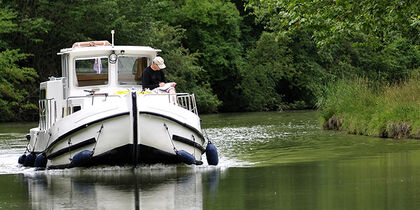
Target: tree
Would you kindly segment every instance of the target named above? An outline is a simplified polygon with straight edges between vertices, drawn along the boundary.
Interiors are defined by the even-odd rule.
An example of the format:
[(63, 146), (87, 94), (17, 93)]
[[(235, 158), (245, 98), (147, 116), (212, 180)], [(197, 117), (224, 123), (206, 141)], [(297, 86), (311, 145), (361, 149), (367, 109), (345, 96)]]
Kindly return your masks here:
[(398, 82), (405, 79), (411, 71), (419, 66), (419, 37), (420, 27), (418, 15), (420, 5), (413, 1), (382, 1), (376, 0), (370, 1), (366, 0), (360, 1), (335, 1), (331, 0), (325, 1), (303, 0), (304, 1), (288, 0), (281, 1), (277, 0), (253, 1), (251, 0), (249, 6), (253, 8), (257, 17), (271, 30), (280, 37), (293, 35), (305, 31), (309, 33), (312, 41), (316, 44), (316, 53), (319, 58), (317, 63), (326, 69), (333, 79), (337, 77), (346, 77), (353, 75), (366, 76), (374, 80), (383, 80), (389, 82)]
[[(26, 60), (29, 55), (21, 53), (18, 49), (8, 49), (11, 44), (2, 38), (0, 41), (0, 114), (0, 121), (21, 120), (33, 120), (37, 109), (36, 105), (32, 103), (30, 99), (31, 87), (38, 76), (33, 68), (21, 67), (20, 63)], [(17, 24), (15, 23), (16, 13), (12, 10), (6, 7), (0, 7), (0, 36), (3, 37), (18, 30)]]
[(223, 111), (239, 111), (237, 101), (241, 94), (237, 86), (239, 79), (239, 69), (242, 62), (242, 47), (239, 41), (241, 35), (239, 26), (241, 19), (235, 5), (225, 0), (209, 0), (205, 1), (183, 0), (177, 1), (160, 1), (156, 5), (157, 19), (161, 19), (173, 26), (179, 26), (185, 30), (185, 35), (182, 39), (182, 45), (191, 52), (199, 56), (197, 62), (203, 69), (199, 74), (198, 81), (204, 81), (209, 84), (211, 88), (217, 96), (223, 102), (221, 109)]
[[(69, 47), (76, 41), (109, 40), (111, 28), (116, 30), (115, 43), (121, 45), (142, 45), (151, 46), (162, 50), (161, 54), (169, 63), (167, 71), (168, 77), (177, 81), (179, 90), (189, 92), (193, 90), (198, 90), (208, 96), (197, 99), (200, 111), (215, 111), (221, 102), (215, 97), (207, 81), (198, 79), (202, 69), (195, 58), (199, 55), (191, 52), (182, 46), (181, 37), (185, 37), (185, 30), (176, 26), (171, 26), (157, 18), (156, 8), (163, 2), (155, 1), (139, 0), (117, 1), (102, 0), (96, 1), (91, 0), (61, 1), (42, 0), (44, 1), (19, 1), (10, 3), (10, 7), (16, 9), (18, 27), (25, 30), (15, 32), (8, 37), (15, 46), (21, 48), (25, 52), (35, 55), (27, 62), (39, 72), (41, 81), (45, 80), (52, 75), (60, 75), (60, 60), (56, 54), (62, 48)], [(29, 27), (29, 22), (34, 22), (33, 27)]]
[(247, 110), (256, 111), (269, 110), (306, 108), (314, 106), (315, 98), (314, 94), (322, 83), (326, 80), (326, 74), (325, 69), (317, 63), (316, 48), (307, 32), (301, 31), (291, 36), (278, 36), (274, 33), (264, 32), (257, 43), (256, 48), (250, 51), (247, 56), (247, 62), (243, 69), (243, 79), (241, 85), (248, 102)]

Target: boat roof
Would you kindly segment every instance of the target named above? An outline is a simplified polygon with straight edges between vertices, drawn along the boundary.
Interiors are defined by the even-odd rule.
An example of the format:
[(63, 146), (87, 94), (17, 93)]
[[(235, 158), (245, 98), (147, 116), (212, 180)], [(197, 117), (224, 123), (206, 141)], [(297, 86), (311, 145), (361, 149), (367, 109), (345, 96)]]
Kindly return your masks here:
[(77, 47), (67, 48), (61, 49), (59, 53), (57, 53), (58, 55), (69, 54), (94, 54), (104, 52), (114, 51), (119, 52), (124, 51), (124, 53), (129, 54), (156, 54), (156, 53), (161, 51), (162, 50), (151, 48), (153, 47), (145, 46), (114, 46), (108, 45), (110, 46), (95, 46)]

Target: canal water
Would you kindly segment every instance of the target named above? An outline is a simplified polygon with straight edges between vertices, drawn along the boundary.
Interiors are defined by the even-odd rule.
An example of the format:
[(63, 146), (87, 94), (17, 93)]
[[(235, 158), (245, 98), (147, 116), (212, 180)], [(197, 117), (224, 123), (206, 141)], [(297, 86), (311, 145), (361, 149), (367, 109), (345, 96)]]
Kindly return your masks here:
[(81, 168), (39, 171), (18, 166), (17, 159), (24, 151), (26, 145), (25, 134), (34, 124), (0, 124), (0, 209), (211, 209), (396, 209), (420, 209), (420, 142), (416, 140), (396, 140), (352, 135), (331, 131), (321, 130), (316, 111), (296, 111), (290, 112), (246, 113), (202, 115), (202, 125), (206, 134), (218, 148), (220, 162), (218, 166), (207, 166), (206, 161), (203, 166), (167, 165), (144, 165), (137, 168), (101, 166), (87, 169)]

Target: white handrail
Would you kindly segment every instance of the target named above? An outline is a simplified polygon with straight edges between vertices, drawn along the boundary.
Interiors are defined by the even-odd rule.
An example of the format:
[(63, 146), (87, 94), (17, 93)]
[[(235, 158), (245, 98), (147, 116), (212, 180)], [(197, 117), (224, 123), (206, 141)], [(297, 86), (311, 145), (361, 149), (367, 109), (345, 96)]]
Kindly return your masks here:
[(46, 130), (48, 129), (56, 122), (57, 118), (57, 108), (55, 99), (54, 98), (52, 99), (45, 99), (39, 100), (39, 115), (40, 119), (39, 124), (40, 130)]
[(198, 115), (198, 111), (197, 108), (194, 94), (185, 93), (181, 93), (169, 94), (171, 93), (165, 94), (157, 94), (151, 93), (153, 94), (145, 94), (145, 96), (158, 96), (167, 95), (169, 103), (173, 104), (188, 110), (192, 112), (197, 115)]

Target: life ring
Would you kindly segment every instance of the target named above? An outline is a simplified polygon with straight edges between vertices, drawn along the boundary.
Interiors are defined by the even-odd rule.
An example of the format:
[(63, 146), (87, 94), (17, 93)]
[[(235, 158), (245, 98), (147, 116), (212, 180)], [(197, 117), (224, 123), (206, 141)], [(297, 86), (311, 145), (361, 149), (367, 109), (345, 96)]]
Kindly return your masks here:
[(85, 47), (102, 46), (108, 46), (111, 44), (107, 41), (88, 41), (84, 42), (77, 42), (73, 44), (73, 48), (78, 47)]

